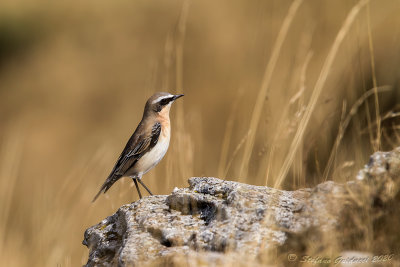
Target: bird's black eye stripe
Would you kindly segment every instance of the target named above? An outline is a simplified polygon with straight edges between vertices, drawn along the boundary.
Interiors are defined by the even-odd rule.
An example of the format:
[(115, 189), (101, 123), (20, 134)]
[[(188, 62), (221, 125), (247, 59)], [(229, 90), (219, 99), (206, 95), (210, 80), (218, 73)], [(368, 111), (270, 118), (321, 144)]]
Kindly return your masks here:
[(161, 106), (162, 104), (163, 106), (168, 104), (172, 99), (173, 98), (165, 98), (161, 100), (160, 102)]

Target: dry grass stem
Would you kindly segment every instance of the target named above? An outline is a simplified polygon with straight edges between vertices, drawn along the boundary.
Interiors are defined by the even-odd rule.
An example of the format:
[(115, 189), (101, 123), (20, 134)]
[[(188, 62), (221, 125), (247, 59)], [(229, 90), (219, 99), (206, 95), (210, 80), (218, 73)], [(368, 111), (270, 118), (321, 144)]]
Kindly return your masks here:
[[(225, 170), (223, 173), (223, 177), (227, 177), (226, 176), (236, 156), (246, 141), (248, 139), (251, 132), (251, 130), (250, 128), (244, 137), (243, 137), (234, 150), (232, 154), (231, 158), (226, 166)], [(241, 180), (245, 179), (239, 176), (239, 181), (241, 178)]]
[(255, 141), (255, 137), (260, 119), (262, 110), (271, 80), (272, 76), (274, 70), (284, 41), (288, 32), (290, 26), (303, 0), (296, 0), (292, 2), (292, 3), (284, 20), (279, 32), (271, 54), (271, 56), (265, 71), (261, 87), (258, 94), (252, 114), (249, 128), (251, 129), (250, 135), (246, 143), (241, 164), (240, 166), (239, 175), (241, 177), (247, 176), (248, 172), (249, 163), (253, 149)]
[(368, 38), (368, 42), (371, 61), (371, 69), (372, 75), (373, 87), (375, 90), (374, 97), (375, 95), (375, 111), (376, 119), (375, 117), (377, 127), (376, 132), (376, 137), (373, 144), (374, 151), (378, 151), (380, 149), (381, 143), (380, 145), (381, 133), (381, 121), (380, 114), (379, 101), (377, 89), (378, 88), (376, 74), (375, 65), (374, 50), (372, 38), (371, 22), (370, 13), (370, 6), (368, 2), (366, 12), (367, 12), (367, 16)]
[(332, 150), (331, 151), (326, 167), (324, 171), (323, 178), (326, 181), (328, 178), (329, 173), (333, 165), (334, 160), (337, 154), (338, 149), (344, 134), (351, 120), (357, 113), (359, 108), (369, 97), (373, 95), (377, 92), (379, 93), (391, 91), (391, 87), (381, 87), (379, 88), (375, 88), (371, 89), (362, 95), (353, 105), (346, 117), (344, 119), (345, 107), (342, 113), (342, 119), (340, 124), (338, 133)]
[(345, 21), (342, 27), (337, 35), (335, 40), (331, 48), (325, 61), (311, 96), (310, 101), (308, 105), (304, 115), (299, 125), (298, 129), (290, 146), (288, 154), (282, 166), (275, 183), (275, 187), (280, 187), (288, 172), (293, 161), (295, 155), (303, 137), (306, 128), (313, 112), (316, 106), (318, 98), (324, 86), (330, 70), (334, 61), (336, 55), (340, 46), (346, 35), (349, 31), (352, 24), (360, 11), (368, 2), (367, 0), (361, 0), (352, 8)]
[[(182, 102), (177, 104), (176, 110), (177, 132), (177, 136), (180, 141), (178, 144), (178, 152), (179, 163), (178, 165), (181, 173), (182, 183), (184, 183), (187, 177), (191, 176), (193, 172), (192, 168), (189, 167), (193, 165), (193, 154), (194, 150), (192, 142), (189, 136), (185, 132), (185, 126), (184, 107)], [(176, 93), (184, 94), (183, 81), (183, 53), (186, 30), (187, 21), (189, 10), (190, 4), (190, 0), (184, 0), (183, 3), (181, 12), (180, 17), (178, 23), (178, 32), (176, 46)]]
[(12, 134), (7, 133), (2, 143), (2, 148), (0, 152), (0, 199), (1, 203), (0, 208), (0, 259), (4, 257), (3, 253), (6, 251), (6, 241), (8, 229), (8, 218), (10, 218), (10, 210), (14, 193), (14, 189), (17, 184), (19, 167), (22, 154), (22, 140), (19, 134), (14, 135), (14, 130)]
[(219, 163), (218, 168), (218, 177), (224, 179), (226, 178), (227, 162), (228, 156), (233, 130), (235, 118), (237, 114), (237, 111), (240, 100), (243, 94), (243, 90), (239, 89), (231, 108), (231, 111), (229, 112), (229, 116), (227, 120), (225, 131), (221, 147), (221, 151)]

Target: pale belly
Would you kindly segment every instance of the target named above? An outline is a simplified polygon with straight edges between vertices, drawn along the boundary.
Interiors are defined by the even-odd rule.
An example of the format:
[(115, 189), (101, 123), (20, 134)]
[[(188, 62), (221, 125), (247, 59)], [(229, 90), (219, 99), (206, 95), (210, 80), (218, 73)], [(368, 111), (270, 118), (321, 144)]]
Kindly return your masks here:
[(160, 135), (160, 138), (155, 146), (147, 153), (139, 159), (132, 170), (132, 174), (128, 175), (132, 177), (134, 176), (138, 176), (140, 177), (144, 174), (150, 170), (159, 163), (166, 153), (168, 149), (170, 140), (170, 134), (166, 135), (163, 131)]

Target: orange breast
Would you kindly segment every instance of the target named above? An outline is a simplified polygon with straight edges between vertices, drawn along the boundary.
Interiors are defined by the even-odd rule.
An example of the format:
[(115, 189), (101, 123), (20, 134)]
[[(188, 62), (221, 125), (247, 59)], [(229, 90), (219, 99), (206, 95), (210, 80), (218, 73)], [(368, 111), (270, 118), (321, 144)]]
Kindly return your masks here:
[(165, 137), (169, 136), (170, 132), (170, 126), (169, 111), (169, 107), (165, 107), (160, 113), (159, 111), (158, 119), (161, 124), (162, 129), (161, 134)]

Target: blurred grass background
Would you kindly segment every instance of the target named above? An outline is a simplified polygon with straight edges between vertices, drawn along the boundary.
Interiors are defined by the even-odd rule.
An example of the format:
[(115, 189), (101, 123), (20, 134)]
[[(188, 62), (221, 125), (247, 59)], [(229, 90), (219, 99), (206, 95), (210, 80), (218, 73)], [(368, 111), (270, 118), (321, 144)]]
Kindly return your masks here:
[[(209, 1), (155, 0), (61, 2), (21, 0), (1, 0), (0, 8), (0, 266), (76, 266), (86, 262), (88, 251), (81, 243), (85, 229), (115, 212), (119, 206), (136, 200), (137, 196), (130, 179), (122, 179), (92, 205), (91, 200), (111, 170), (119, 154), (141, 118), (145, 100), (156, 91), (186, 94), (171, 108), (172, 132), (171, 146), (164, 160), (143, 178), (155, 194), (169, 194), (175, 186), (186, 187), (189, 176), (214, 176), (247, 183), (293, 189), (312, 186), (327, 179), (342, 182), (353, 178), (358, 169), (366, 163), (370, 154), (379, 149), (389, 150), (398, 145), (400, 139), (398, 114), (400, 65), (400, 1), (373, 1), (361, 7), (349, 28), (343, 31), (343, 23), (358, 1), (282, 0), (254, 1), (236, 0)], [(335, 39), (341, 28), (345, 38), (338, 48), (317, 102), (311, 108), (309, 101)], [(276, 43), (286, 19), (292, 19), (278, 53)], [(291, 143), (300, 126), (306, 128), (293, 151)], [(286, 172), (282, 169), (290, 151), (294, 156)], [(310, 107), (312, 111), (308, 124), (301, 121)], [(287, 12), (296, 2), (299, 6), (292, 15)], [(250, 121), (260, 115), (255, 127), (250, 127)], [(276, 64), (269, 70), (270, 59), (276, 56)], [(266, 96), (259, 100), (260, 92), (266, 87)], [(270, 82), (265, 86), (266, 73), (270, 75)], [(255, 111), (257, 100), (261, 110)]]

